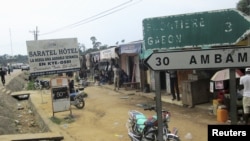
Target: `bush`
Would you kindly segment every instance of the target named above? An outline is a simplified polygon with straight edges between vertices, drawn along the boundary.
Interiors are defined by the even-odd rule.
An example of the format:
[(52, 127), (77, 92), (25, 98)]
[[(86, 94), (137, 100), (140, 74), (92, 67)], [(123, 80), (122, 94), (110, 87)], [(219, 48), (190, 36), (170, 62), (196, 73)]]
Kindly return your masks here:
[(34, 81), (35, 80), (32, 80), (28, 82), (27, 87), (26, 89), (29, 90), (35, 90)]

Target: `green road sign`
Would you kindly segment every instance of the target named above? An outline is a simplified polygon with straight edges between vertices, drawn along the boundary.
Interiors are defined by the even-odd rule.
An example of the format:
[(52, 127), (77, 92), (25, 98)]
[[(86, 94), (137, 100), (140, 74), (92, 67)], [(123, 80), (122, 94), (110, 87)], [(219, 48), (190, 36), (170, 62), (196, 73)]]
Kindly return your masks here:
[(146, 49), (153, 49), (164, 48), (173, 49), (187, 47), (215, 46), (233, 45), (246, 37), (249, 33), (250, 21), (249, 17), (241, 12), (234, 9), (225, 9), (223, 10), (209, 11), (197, 13), (189, 14), (176, 15), (163, 17), (149, 18), (143, 20), (143, 36), (145, 43)]

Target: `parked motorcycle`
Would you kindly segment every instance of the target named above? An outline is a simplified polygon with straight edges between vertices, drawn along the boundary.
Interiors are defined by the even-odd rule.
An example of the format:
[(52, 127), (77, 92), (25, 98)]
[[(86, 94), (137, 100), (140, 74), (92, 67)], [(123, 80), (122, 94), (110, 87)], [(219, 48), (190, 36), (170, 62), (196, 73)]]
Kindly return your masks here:
[(87, 87), (88, 85), (87, 78), (79, 78), (79, 85), (83, 87)]
[(46, 80), (42, 80), (36, 79), (34, 83), (34, 84), (35, 89), (44, 89), (42, 88), (49, 89), (50, 87), (50, 82)]
[(87, 94), (83, 92), (84, 88), (80, 88), (80, 89), (74, 91), (70, 93), (70, 104), (75, 106), (75, 107), (79, 109), (83, 109), (85, 106), (85, 99), (87, 96)]
[[(132, 141), (157, 141), (158, 129), (158, 122), (156, 114), (150, 117), (147, 117), (142, 113), (138, 111), (134, 110), (130, 110), (128, 113), (129, 117), (128, 121), (126, 125), (128, 130), (128, 134), (131, 140)], [(166, 110), (162, 110), (163, 132), (163, 140), (166, 141), (180, 141), (180, 139), (177, 134), (178, 131), (177, 128), (174, 128), (172, 132), (169, 130), (168, 123), (170, 120), (170, 112)], [(151, 106), (152, 107), (144, 108), (144, 110), (152, 110), (156, 111), (156, 108)]]

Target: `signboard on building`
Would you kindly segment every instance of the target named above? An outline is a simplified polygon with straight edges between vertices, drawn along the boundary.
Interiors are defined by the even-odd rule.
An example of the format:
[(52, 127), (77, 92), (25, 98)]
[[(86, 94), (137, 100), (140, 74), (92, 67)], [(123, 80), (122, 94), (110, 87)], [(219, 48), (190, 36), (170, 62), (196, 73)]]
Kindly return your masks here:
[(133, 42), (135, 43), (131, 42), (133, 43), (123, 44), (119, 46), (120, 48), (120, 54), (140, 54), (141, 53), (142, 43), (143, 42)]
[(110, 48), (100, 51), (100, 60), (108, 59), (115, 58), (119, 58), (115, 50), (116, 48), (117, 47), (114, 47)]
[(249, 33), (249, 29), (250, 23), (249, 16), (244, 15), (243, 13), (235, 9), (227, 9), (223, 10), (219, 10), (203, 12), (196, 13), (192, 13), (177, 15), (161, 17), (152, 18), (148, 18), (143, 20), (143, 33), (145, 45), (145, 49), (157, 49), (164, 48), (173, 49), (187, 47), (215, 46), (233, 45), (237, 43), (246, 37)]
[(78, 43), (76, 38), (68, 38), (64, 39), (60, 39), (40, 40), (26, 41), (27, 49), (28, 53), (28, 57), (30, 68), (30, 75), (33, 76), (45, 75), (62, 73), (76, 71), (80, 70), (80, 59), (79, 52)]
[(154, 53), (145, 60), (146, 64), (153, 70), (157, 71), (164, 70), (172, 70), (191, 69), (195, 69), (216, 68), (229, 68), (244, 67), (248, 67), (250, 63), (250, 47), (236, 47), (234, 48), (210, 49), (204, 50), (193, 50), (182, 52), (183, 51), (171, 52), (156, 52)]

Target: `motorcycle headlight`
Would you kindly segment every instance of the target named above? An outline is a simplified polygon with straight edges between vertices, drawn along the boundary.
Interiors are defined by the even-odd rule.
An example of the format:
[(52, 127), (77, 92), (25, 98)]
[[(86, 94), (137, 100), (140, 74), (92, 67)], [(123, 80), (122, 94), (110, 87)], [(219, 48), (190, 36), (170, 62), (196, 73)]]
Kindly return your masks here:
[(170, 112), (167, 111), (163, 113), (163, 118), (165, 122), (169, 122), (170, 120)]
[(169, 122), (170, 122), (170, 117), (167, 113), (165, 116), (166, 121)]

